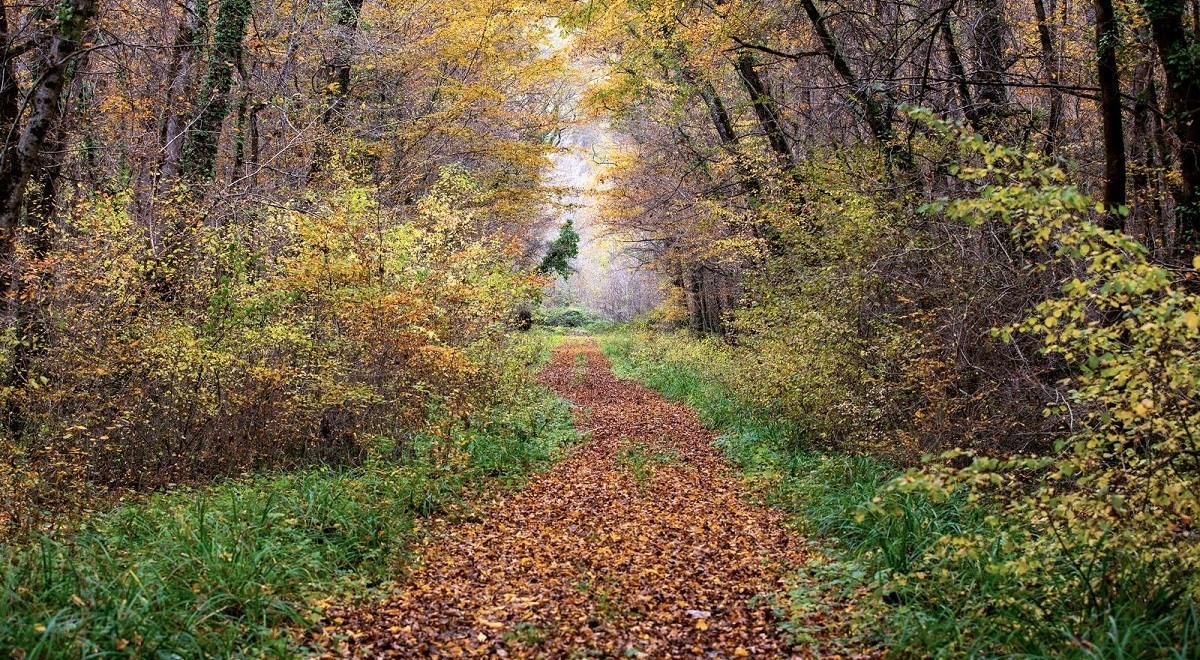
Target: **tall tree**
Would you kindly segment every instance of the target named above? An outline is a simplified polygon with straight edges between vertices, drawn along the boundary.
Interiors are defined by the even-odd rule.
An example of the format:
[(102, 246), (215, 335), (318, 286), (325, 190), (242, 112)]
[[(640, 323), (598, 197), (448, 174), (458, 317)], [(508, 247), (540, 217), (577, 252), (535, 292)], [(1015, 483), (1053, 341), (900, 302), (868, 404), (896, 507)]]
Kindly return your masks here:
[(25, 93), (29, 110), (24, 110), (16, 63), (18, 57), (28, 51), (39, 48), (38, 40), (32, 39), (18, 43), (14, 43), (7, 20), (8, 7), (0, 0), (0, 31), (5, 37), (4, 50), (0, 55), (0, 125), (6, 132), (0, 158), (0, 266), (10, 278), (16, 275), (12, 270), (16, 236), (28, 184), (38, 169), (43, 149), (59, 111), (69, 68), (80, 50), (82, 40), (96, 9), (95, 0), (66, 0), (54, 17), (50, 35), (40, 50), (32, 88)]
[(206, 74), (200, 91), (199, 102), (200, 111), (187, 135), (182, 156), (182, 170), (188, 178), (196, 180), (210, 180), (214, 178), (220, 136), (223, 124), (230, 111), (230, 93), (236, 68), (243, 55), (243, 43), (252, 9), (251, 0), (221, 0), (213, 30), (212, 47)]
[(1103, 222), (1106, 227), (1112, 229), (1123, 229), (1125, 217), (1117, 210), (1126, 205), (1126, 153), (1120, 92), (1120, 80), (1116, 54), (1119, 41), (1119, 30), (1112, 0), (1095, 0), (1096, 21), (1095, 38), (1097, 57), (1097, 71), (1100, 90), (1100, 111), (1102, 119), (1105, 165), (1103, 200), (1106, 210)]
[(1003, 0), (973, 0), (979, 14), (971, 36), (975, 59), (974, 81), (976, 88), (975, 97), (980, 122), (986, 134), (994, 134), (1008, 111), (1009, 93), (1007, 74), (1009, 64), (1005, 51), (1008, 28)]
[(739, 76), (751, 100), (751, 105), (772, 151), (785, 169), (792, 169), (795, 165), (795, 158), (783, 127), (783, 123), (776, 102), (766, 84), (758, 72), (756, 59), (751, 52), (743, 50), (736, 59), (736, 65)]
[(53, 122), (59, 116), (59, 105), (67, 78), (67, 71), (78, 52), (88, 25), (96, 10), (96, 0), (66, 0), (55, 17), (52, 32), (38, 59), (34, 84), (26, 94), (29, 109), (23, 113), (17, 68), (17, 58), (28, 50), (37, 48), (36, 39), (15, 44), (8, 30), (7, 7), (0, 0), (0, 31), (5, 37), (4, 51), (0, 55), (0, 125), (7, 128), (4, 150), (0, 151), (0, 264), (7, 269), (12, 269), (11, 260), (26, 189), (37, 168)]
[(950, 72), (954, 79), (955, 88), (962, 111), (969, 124), (977, 131), (982, 129), (979, 115), (973, 101), (968, 77), (958, 48), (956, 44), (950, 18), (952, 13), (948, 11), (943, 14), (940, 28), (943, 38)]
[[(67, 0), (55, 15), (48, 37), (15, 44), (9, 31), (6, 6), (0, 1), (0, 31), (5, 39), (3, 58), (0, 62), (0, 127), (8, 128), (0, 158), (0, 283), (8, 295), (7, 314), (19, 340), (0, 381), (6, 387), (18, 388), (24, 386), (28, 378), (30, 363), (41, 333), (24, 295), (24, 275), (16, 265), (17, 231), (23, 217), (33, 228), (33, 252), (36, 257), (44, 256), (50, 249), (50, 209), (58, 166), (58, 158), (46, 169), (43, 162), (43, 150), (55, 131), (64, 92), (81, 50), (83, 39), (96, 10), (95, 0)], [(15, 61), (26, 49), (36, 51), (33, 85), (24, 95), (29, 109), (24, 113)], [(25, 414), (17, 402), (11, 399), (6, 402), (3, 422), (11, 437), (22, 435), (25, 424)], [(34, 208), (27, 208), (27, 189), (35, 174), (40, 174), (40, 194), (32, 196)]]
[(1176, 205), (1177, 245), (1185, 261), (1190, 261), (1190, 257), (1200, 252), (1200, 48), (1188, 0), (1142, 0), (1142, 6), (1150, 23), (1151, 33), (1158, 50), (1165, 77), (1164, 97), (1171, 124), (1179, 142), (1179, 164), (1181, 183), (1176, 192)]
[(168, 74), (170, 81), (166, 102), (166, 118), (161, 139), (163, 152), (159, 178), (168, 185), (179, 177), (183, 150), (189, 119), (188, 109), (193, 101), (195, 71), (208, 37), (208, 19), (209, 5), (207, 0), (184, 0), (178, 31), (175, 38), (172, 59)]

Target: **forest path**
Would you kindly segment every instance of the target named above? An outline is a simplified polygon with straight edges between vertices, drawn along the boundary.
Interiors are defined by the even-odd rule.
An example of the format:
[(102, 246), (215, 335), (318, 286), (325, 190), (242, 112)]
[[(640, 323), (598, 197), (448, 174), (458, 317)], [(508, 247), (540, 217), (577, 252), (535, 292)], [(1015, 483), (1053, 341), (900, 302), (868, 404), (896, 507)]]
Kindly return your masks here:
[(587, 433), (586, 441), (520, 492), (485, 505), (476, 521), (439, 524), (417, 550), (418, 562), (400, 595), (351, 611), (331, 612), (322, 636), (348, 635), (342, 654), (358, 656), (643, 657), (774, 657), (791, 655), (788, 643), (771, 612), (768, 595), (782, 591), (784, 570), (804, 559), (802, 540), (782, 527), (780, 513), (745, 502), (736, 473), (727, 465), (694, 411), (615, 375), (594, 340), (572, 340), (557, 349), (542, 381), (575, 405), (576, 424)]

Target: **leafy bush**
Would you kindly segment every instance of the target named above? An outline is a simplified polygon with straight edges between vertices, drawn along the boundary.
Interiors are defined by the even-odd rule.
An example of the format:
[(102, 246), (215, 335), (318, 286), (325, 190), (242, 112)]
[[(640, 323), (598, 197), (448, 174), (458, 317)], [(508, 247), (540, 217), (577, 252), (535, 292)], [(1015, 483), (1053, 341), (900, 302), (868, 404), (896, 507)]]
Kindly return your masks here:
[(540, 325), (550, 327), (573, 328), (604, 327), (608, 320), (592, 310), (572, 306), (559, 308), (539, 309), (535, 315), (535, 322)]
[[(150, 238), (130, 219), (126, 197), (95, 195), (32, 278), (29, 294), (38, 299), (38, 343), (32, 347), (8, 342), (4, 367), (26, 362), (24, 381), (0, 386), (0, 407), (7, 415), (3, 445), (13, 459), (0, 468), (0, 535), (44, 526), (106, 491), (145, 491), (259, 469), (325, 461), (355, 462), (364, 456), (363, 440), (379, 433), (401, 438), (423, 427), (432, 412), (457, 420), (490, 406), (511, 362), (504, 333), (513, 309), (538, 291), (544, 278), (514, 266), (511, 246), (488, 233), (481, 192), (463, 170), (447, 169), (406, 220), (375, 202), (375, 192), (343, 175), (331, 193), (312, 193), (296, 208), (257, 209), (258, 227), (194, 225), (174, 252), (155, 255)], [(178, 214), (196, 211), (181, 203)]]
[[(925, 493), (934, 499), (968, 496), (995, 516), (988, 534), (948, 534), (925, 559), (932, 578), (921, 588), (935, 590), (1006, 636), (1006, 643), (988, 650), (1010, 652), (1067, 638), (1086, 648), (1105, 647), (1118, 654), (1137, 655), (1166, 648), (1185, 655), (1197, 642), (1196, 602), (1200, 594), (1200, 549), (1193, 524), (1200, 510), (1200, 439), (1193, 433), (1200, 419), (1200, 297), (1184, 276), (1148, 261), (1146, 248), (1122, 233), (1105, 230), (1085, 218), (1092, 202), (1069, 183), (1064, 172), (1035, 156), (985, 142), (977, 136), (945, 124), (931, 124), (956, 139), (967, 156), (981, 154), (980, 164), (962, 168), (960, 177), (980, 184), (977, 196), (936, 202), (929, 209), (969, 223), (995, 216), (1012, 227), (1013, 239), (1038, 258), (1030, 267), (1057, 272), (1061, 292), (1041, 303), (1031, 317), (995, 331), (1009, 342), (1018, 332), (1041, 338), (1043, 352), (1059, 360), (1069, 397), (1046, 410), (1070, 423), (1051, 450), (1041, 455), (976, 456), (963, 468), (964, 457), (957, 450), (943, 456), (949, 462), (910, 472), (890, 487), (896, 493)], [(979, 586), (997, 582), (1003, 597)]]

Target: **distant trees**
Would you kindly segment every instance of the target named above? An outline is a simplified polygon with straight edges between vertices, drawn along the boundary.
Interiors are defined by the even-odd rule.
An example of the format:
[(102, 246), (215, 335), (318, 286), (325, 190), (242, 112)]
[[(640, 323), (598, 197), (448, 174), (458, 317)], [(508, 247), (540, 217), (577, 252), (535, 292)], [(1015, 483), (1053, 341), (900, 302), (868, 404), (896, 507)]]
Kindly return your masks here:
[[(904, 117), (902, 106), (928, 107), (940, 116), (961, 119), (985, 137), (1079, 164), (1081, 185), (1104, 203), (1104, 226), (1121, 229), (1152, 248), (1159, 260), (1188, 265), (1195, 250), (1197, 147), (1200, 111), (1194, 0), (1143, 0), (1132, 17), (1108, 0), (1080, 6), (1042, 0), (975, 0), (965, 3), (928, 2), (855, 4), (855, 0), (777, 0), (770, 2), (650, 3), (638, 9), (623, 0), (607, 0), (570, 16), (589, 31), (584, 47), (617, 58), (609, 72), (616, 80), (598, 93), (608, 107), (624, 112), (660, 163), (646, 163), (644, 173), (661, 181), (628, 196), (621, 208), (651, 208), (629, 224), (633, 231), (663, 240), (663, 271), (687, 300), (709, 285), (725, 289), (712, 300), (737, 299), (740, 283), (727, 277), (757, 259), (732, 237), (745, 235), (778, 256), (781, 242), (770, 229), (805, 198), (804, 172), (818, 154), (871, 148), (886, 160), (891, 189), (897, 194), (937, 194), (938, 184), (918, 161), (932, 155), (918, 153), (923, 129)], [(658, 210), (676, 207), (709, 219), (680, 226)], [(734, 249), (723, 256), (686, 246), (712, 244), (713, 239)], [(693, 319), (691, 327), (725, 331), (725, 323)], [(697, 268), (724, 274), (712, 281), (688, 274)], [(1132, 69), (1122, 64), (1137, 55), (1143, 63)], [(795, 172), (787, 178), (769, 172), (772, 168)], [(720, 210), (701, 200), (721, 199)], [(688, 305), (697, 314), (705, 305)]]

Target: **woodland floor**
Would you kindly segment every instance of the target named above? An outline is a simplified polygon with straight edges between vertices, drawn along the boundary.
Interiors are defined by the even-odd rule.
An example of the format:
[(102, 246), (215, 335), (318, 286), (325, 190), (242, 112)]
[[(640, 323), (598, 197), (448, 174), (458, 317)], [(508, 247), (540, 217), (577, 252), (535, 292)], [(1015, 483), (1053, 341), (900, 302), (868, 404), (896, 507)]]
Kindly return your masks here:
[(509, 657), (776, 657), (794, 654), (770, 608), (770, 595), (783, 591), (786, 568), (800, 563), (806, 552), (802, 539), (783, 527), (781, 514), (746, 501), (734, 469), (725, 462), (694, 411), (632, 382), (618, 379), (593, 340), (573, 340), (558, 348), (542, 380), (574, 405), (576, 422), (587, 438), (550, 471), (535, 478), (524, 490), (482, 505), (476, 516), (439, 521), (416, 551), (417, 561), (400, 592), (392, 598), (351, 608), (329, 610), (320, 636), (334, 655), (415, 657), (478, 655)]

